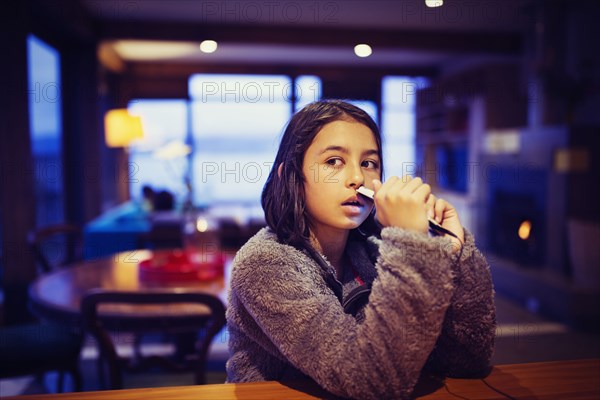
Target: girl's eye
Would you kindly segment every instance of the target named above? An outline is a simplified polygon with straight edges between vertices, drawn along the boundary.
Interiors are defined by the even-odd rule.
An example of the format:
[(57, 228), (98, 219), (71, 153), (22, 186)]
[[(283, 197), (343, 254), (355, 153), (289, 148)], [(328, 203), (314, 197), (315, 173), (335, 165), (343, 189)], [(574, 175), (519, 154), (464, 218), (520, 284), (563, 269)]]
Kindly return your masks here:
[(375, 161), (371, 160), (366, 160), (362, 162), (362, 166), (371, 169), (378, 169), (379, 167), (379, 163)]
[(327, 164), (334, 167), (339, 167), (343, 165), (343, 163), (341, 159), (337, 158), (334, 158), (327, 160), (326, 163)]

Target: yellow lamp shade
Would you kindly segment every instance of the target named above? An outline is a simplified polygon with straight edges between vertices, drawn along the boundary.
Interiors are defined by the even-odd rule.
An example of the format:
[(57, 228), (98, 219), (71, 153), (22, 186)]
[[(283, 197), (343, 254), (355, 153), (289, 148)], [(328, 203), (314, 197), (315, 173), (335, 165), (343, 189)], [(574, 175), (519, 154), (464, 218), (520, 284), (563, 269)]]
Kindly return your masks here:
[(134, 140), (143, 138), (143, 133), (141, 119), (139, 116), (130, 115), (127, 109), (115, 109), (107, 112), (105, 116), (105, 142), (108, 147), (128, 147)]

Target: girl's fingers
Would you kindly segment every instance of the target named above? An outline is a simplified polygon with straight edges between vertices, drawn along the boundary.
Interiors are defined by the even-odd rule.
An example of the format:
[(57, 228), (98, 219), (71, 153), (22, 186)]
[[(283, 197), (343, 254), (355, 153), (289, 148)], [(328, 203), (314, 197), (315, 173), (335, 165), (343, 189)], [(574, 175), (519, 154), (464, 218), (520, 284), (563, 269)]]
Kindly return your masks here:
[(393, 176), (384, 183), (382, 183), (378, 180), (373, 180), (374, 190), (378, 197), (382, 200), (390, 194), (398, 195), (402, 194), (405, 196), (415, 196), (420, 199), (425, 203), (430, 193), (431, 195), (431, 187), (427, 184), (423, 183), (422, 179), (418, 177), (414, 178), (408, 176), (396, 177), (398, 176)]
[(457, 239), (452, 238), (457, 244), (458, 249), (464, 241), (463, 229), (455, 209), (450, 203), (433, 195), (430, 186), (417, 177), (404, 176), (400, 177), (394, 176), (384, 183), (379, 180), (372, 181), (376, 196), (375, 201), (378, 213), (378, 220), (384, 226), (394, 226), (409, 230), (427, 233), (427, 218), (430, 218), (457, 235)]
[(422, 179), (418, 177), (413, 178), (407, 177), (410, 179), (406, 181), (406, 182), (404, 186), (405, 190), (406, 190), (410, 193), (412, 193), (419, 189), (422, 184), (423, 186), (423, 182)]
[(373, 182), (373, 186), (374, 192), (373, 200), (375, 200), (384, 196), (386, 191), (385, 186), (380, 180), (375, 179), (371, 182)]
[(430, 185), (426, 184), (421, 184), (413, 191), (413, 195), (418, 197), (419, 198), (423, 199), (424, 204), (427, 200), (427, 199), (431, 193), (431, 189)]
[(375, 192), (377, 196), (381, 199), (385, 198), (387, 194), (393, 186), (397, 183), (399, 177), (393, 176), (392, 177), (388, 179), (385, 183), (381, 184), (381, 182), (377, 180), (372, 181), (375, 183), (375, 181), (380, 182), (380, 183), (379, 187), (376, 187)]
[(445, 200), (441, 199), (437, 199), (437, 200), (434, 207), (435, 221), (439, 223), (442, 223), (444, 215), (446, 209), (448, 204)]
[(372, 181), (372, 185), (373, 187), (374, 193), (377, 193), (380, 189), (382, 187), (382, 183), (381, 181), (377, 179), (373, 179)]
[(430, 194), (427, 199), (426, 205), (427, 213), (428, 218), (433, 219), (435, 219), (436, 214), (435, 209), (436, 199), (435, 195), (431, 194)]

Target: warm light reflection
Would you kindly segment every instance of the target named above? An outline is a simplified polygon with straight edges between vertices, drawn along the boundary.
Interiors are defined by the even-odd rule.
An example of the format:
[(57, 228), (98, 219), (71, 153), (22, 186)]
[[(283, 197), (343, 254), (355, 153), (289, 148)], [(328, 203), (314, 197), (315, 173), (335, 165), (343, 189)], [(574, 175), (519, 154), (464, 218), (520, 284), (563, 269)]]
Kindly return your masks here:
[(518, 235), (522, 240), (526, 240), (530, 237), (531, 229), (532, 225), (530, 220), (524, 220), (520, 225), (518, 229)]

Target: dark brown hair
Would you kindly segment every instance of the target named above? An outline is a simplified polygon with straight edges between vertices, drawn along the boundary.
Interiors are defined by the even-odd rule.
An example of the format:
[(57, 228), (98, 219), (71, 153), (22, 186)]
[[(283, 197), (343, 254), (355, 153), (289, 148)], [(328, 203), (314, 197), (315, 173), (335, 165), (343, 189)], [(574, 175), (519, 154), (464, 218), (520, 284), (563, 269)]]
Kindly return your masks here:
[[(383, 177), (382, 139), (379, 129), (371, 117), (363, 110), (347, 102), (339, 100), (321, 100), (308, 105), (296, 113), (289, 122), (284, 132), (274, 163), (262, 192), (261, 203), (264, 211), (267, 224), (277, 235), (280, 242), (292, 245), (300, 249), (310, 247), (309, 234), (309, 217), (306, 209), (304, 184), (305, 180), (302, 170), (305, 152), (321, 129), (327, 124), (339, 120), (355, 121), (365, 125), (373, 132), (378, 148), (378, 155), (381, 161), (381, 173)], [(366, 234), (371, 234), (375, 225), (372, 213), (363, 223), (359, 229)], [(278, 170), (282, 164), (280, 177)]]

